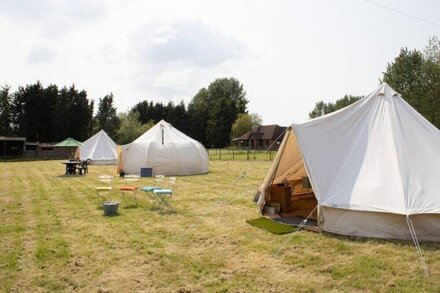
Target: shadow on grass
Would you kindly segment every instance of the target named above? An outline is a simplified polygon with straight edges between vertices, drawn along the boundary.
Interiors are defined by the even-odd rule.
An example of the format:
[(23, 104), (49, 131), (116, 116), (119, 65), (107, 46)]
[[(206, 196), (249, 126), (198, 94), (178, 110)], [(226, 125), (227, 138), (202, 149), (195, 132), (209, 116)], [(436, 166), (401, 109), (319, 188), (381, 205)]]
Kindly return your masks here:
[(123, 209), (135, 209), (141, 207), (137, 204), (130, 204), (129, 205), (125, 205), (124, 204)]
[(55, 178), (68, 179), (81, 178), (85, 178), (87, 174), (81, 174), (83, 175), (77, 174), (64, 174), (60, 175), (56, 175)]
[(105, 214), (101, 215), (104, 217), (113, 218), (121, 216), (121, 215), (118, 211), (118, 213), (110, 215), (103, 215)]
[[(353, 236), (350, 236), (335, 234), (328, 232), (322, 232), (321, 235), (326, 238), (330, 238), (349, 242), (358, 243), (366, 243), (381, 244), (392, 243), (405, 246), (409, 246), (414, 247), (414, 244), (412, 240), (385, 239)], [(440, 242), (426, 241), (420, 243), (420, 245), (423, 250), (430, 251), (435, 251), (440, 250)]]

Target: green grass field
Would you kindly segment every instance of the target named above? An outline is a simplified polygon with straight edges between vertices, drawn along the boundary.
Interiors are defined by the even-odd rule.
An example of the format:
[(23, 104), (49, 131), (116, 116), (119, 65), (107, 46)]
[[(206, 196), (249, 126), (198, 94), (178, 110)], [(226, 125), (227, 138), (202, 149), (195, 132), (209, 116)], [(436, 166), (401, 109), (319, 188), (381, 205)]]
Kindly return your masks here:
[[(440, 291), (440, 243), (425, 243), (421, 245), (432, 275), (429, 279), (424, 277), (412, 243), (345, 237), (326, 233), (320, 234), (307, 231), (299, 231), (286, 248), (275, 258), (271, 256), (290, 235), (276, 235), (247, 224), (246, 220), (258, 218), (258, 213), (252, 201), (254, 192), (270, 165), (270, 161), (211, 161), (209, 174), (196, 176), (178, 177), (173, 205), (176, 213), (161, 214), (145, 206), (144, 197), (139, 208), (120, 208), (120, 216), (104, 217), (95, 197), (94, 188), (103, 184), (96, 180), (98, 174), (114, 174), (114, 166), (91, 166), (87, 176), (64, 176), (64, 166), (58, 161), (0, 163), (0, 292), (79, 291), (84, 292), (256, 292), (389, 291), (393, 292)], [(113, 199), (121, 200), (117, 187), (125, 183), (118, 177), (114, 177)], [(153, 185), (153, 180), (149, 178), (141, 180), (140, 185)], [(126, 201), (123, 205), (132, 206), (133, 202)], [(244, 171), (247, 175), (240, 178)]]

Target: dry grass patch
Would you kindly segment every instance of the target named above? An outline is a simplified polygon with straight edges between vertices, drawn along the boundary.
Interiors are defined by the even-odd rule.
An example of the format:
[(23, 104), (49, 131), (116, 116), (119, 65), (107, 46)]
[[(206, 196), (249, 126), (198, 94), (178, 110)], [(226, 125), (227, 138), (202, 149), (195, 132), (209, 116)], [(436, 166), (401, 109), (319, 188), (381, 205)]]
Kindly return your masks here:
[[(112, 292), (125, 291), (168, 292), (188, 291), (195, 292), (281, 292), (346, 291), (440, 291), (440, 260), (438, 243), (423, 243), (422, 247), (433, 276), (429, 279), (424, 278), (411, 243), (344, 237), (331, 234), (300, 231), (276, 259), (271, 256), (289, 235), (277, 236), (249, 225), (245, 221), (259, 216), (252, 199), (271, 162), (214, 161), (210, 163), (210, 172), (205, 175), (178, 177), (173, 204), (176, 213), (160, 214), (146, 206), (144, 196), (138, 208), (121, 209), (118, 217), (104, 217), (95, 197), (94, 188), (103, 184), (97, 181), (98, 174), (114, 174), (114, 166), (90, 166), (87, 176), (63, 176), (64, 166), (58, 161), (0, 163), (2, 174), (0, 181), (0, 291), (73, 291), (88, 292), (107, 291)], [(143, 178), (139, 185), (154, 185), (152, 178)], [(117, 187), (125, 183), (116, 176), (112, 186)], [(114, 200), (122, 200), (116, 187), (112, 192)]]

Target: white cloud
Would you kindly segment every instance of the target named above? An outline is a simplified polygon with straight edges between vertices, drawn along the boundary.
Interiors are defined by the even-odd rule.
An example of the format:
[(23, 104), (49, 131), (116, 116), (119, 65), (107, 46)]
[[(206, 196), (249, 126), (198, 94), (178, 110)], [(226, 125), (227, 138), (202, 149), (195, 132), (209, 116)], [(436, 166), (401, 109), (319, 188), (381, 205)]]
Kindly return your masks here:
[(39, 46), (32, 49), (28, 55), (27, 60), (27, 62), (31, 64), (44, 63), (52, 62), (57, 56), (57, 54), (48, 48)]
[(135, 53), (134, 61), (136, 69), (133, 75), (133, 83), (136, 87), (145, 91), (152, 92), (158, 96), (166, 98), (192, 96), (199, 87), (201, 80), (209, 80), (214, 78), (214, 72), (225, 71), (233, 64), (241, 63), (249, 50), (241, 42), (217, 29), (212, 27), (201, 21), (193, 20), (179, 20), (174, 22), (162, 23), (147, 23), (135, 32), (129, 41)]
[(36, 30), (46, 37), (59, 37), (69, 32), (78, 26), (87, 23), (94, 22), (106, 14), (105, 7), (101, 1), (73, 0), (65, 0), (63, 1), (49, 0), (29, 1), (23, 0), (0, 0), (0, 18), (6, 19), (16, 24), (21, 24), (26, 26), (32, 30)]
[(245, 47), (237, 40), (223, 33), (219, 30), (213, 28), (201, 21), (187, 20), (182, 20), (171, 23), (161, 24), (148, 24), (142, 27), (136, 34), (134, 38), (139, 44), (137, 49), (138, 59), (142, 62), (150, 64), (175, 63), (183, 63), (191, 66), (206, 67), (217, 66), (228, 60), (242, 58), (245, 52)]

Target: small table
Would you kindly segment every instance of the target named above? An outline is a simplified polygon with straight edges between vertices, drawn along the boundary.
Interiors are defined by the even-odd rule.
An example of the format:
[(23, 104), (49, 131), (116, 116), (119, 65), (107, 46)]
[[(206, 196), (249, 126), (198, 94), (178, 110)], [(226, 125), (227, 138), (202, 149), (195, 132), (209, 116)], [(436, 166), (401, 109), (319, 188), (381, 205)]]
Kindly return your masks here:
[(61, 163), (66, 165), (66, 173), (64, 174), (76, 174), (76, 166), (81, 164), (81, 161), (66, 161)]

